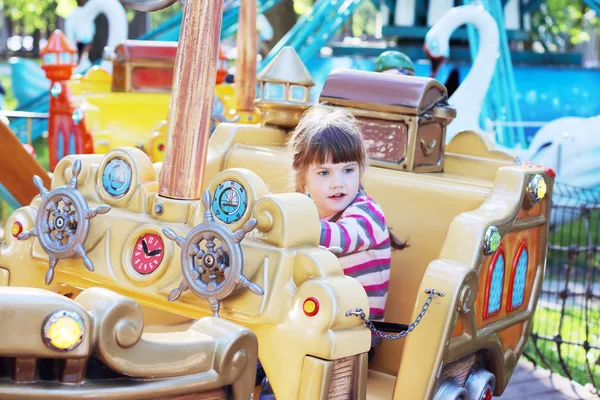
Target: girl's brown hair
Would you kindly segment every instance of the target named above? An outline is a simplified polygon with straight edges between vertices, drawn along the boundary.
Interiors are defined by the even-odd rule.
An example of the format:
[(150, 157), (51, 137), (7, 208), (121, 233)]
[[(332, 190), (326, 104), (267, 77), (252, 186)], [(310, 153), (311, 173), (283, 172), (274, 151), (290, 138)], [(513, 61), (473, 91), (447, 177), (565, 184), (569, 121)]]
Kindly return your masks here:
[(288, 144), (292, 155), (295, 186), (295, 191), (304, 192), (304, 179), (309, 166), (313, 163), (322, 164), (330, 162), (335, 163), (358, 162), (361, 178), (367, 167), (367, 158), (366, 148), (357, 122), (350, 112), (344, 109), (327, 105), (322, 103), (312, 107), (306, 111), (296, 128)]
[[(345, 109), (331, 106), (322, 103), (314, 106), (305, 112), (288, 143), (288, 148), (292, 154), (295, 188), (296, 192), (304, 192), (306, 172), (311, 164), (340, 163), (357, 162), (361, 179), (368, 165), (368, 157), (364, 140), (357, 122), (351, 113)], [(390, 242), (393, 249), (403, 249), (407, 247), (407, 243), (400, 240), (390, 231)]]

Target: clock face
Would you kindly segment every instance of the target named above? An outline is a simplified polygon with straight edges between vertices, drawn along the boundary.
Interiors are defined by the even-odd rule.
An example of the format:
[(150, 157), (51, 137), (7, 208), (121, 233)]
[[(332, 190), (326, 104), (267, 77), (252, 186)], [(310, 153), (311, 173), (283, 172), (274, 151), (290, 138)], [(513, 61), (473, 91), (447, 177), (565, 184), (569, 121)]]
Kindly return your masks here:
[(164, 256), (164, 252), (165, 250), (163, 240), (159, 235), (147, 233), (141, 236), (136, 242), (132, 254), (131, 264), (136, 271), (141, 274), (149, 274), (155, 271), (160, 265)]
[(232, 180), (224, 180), (216, 189), (213, 198), (213, 205), (212, 203), (213, 212), (217, 218), (228, 224), (232, 223), (240, 219), (245, 213), (247, 206), (247, 193), (243, 186), (237, 182)]
[(114, 158), (107, 163), (102, 174), (102, 184), (107, 193), (114, 197), (119, 197), (124, 195), (129, 190), (132, 179), (132, 169), (128, 162), (121, 158)]

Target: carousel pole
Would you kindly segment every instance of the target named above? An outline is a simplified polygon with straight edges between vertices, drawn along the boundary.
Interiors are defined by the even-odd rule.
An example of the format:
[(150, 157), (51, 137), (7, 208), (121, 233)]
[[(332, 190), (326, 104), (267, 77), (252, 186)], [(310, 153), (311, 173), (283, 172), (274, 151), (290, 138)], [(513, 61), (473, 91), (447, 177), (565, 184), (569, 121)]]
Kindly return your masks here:
[(257, 13), (256, 4), (256, 0), (241, 0), (240, 12), (238, 22), (238, 33), (236, 42), (237, 50), (236, 68), (234, 84), (235, 90), (235, 107), (236, 111), (254, 112), (254, 101), (256, 96), (257, 54), (257, 43), (258, 39), (256, 27)]
[(182, 23), (174, 70), (174, 76), (169, 115), (165, 157), (159, 180), (159, 196), (177, 199), (201, 199), (211, 119), (211, 113), (215, 84), (216, 69), (223, 8), (223, 0), (211, 0), (205, 1), (185, 0)]

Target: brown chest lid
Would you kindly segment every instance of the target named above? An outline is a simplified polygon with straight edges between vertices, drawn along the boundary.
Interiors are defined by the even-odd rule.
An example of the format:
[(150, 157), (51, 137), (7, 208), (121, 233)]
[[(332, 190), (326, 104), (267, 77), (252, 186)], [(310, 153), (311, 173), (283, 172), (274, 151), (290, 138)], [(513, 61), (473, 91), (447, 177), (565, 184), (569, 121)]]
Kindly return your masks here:
[(352, 70), (334, 70), (328, 77), (320, 96), (320, 101), (325, 101), (334, 104), (371, 110), (414, 115), (420, 115), (434, 106), (439, 102), (447, 100), (447, 89), (435, 79), (420, 77)]

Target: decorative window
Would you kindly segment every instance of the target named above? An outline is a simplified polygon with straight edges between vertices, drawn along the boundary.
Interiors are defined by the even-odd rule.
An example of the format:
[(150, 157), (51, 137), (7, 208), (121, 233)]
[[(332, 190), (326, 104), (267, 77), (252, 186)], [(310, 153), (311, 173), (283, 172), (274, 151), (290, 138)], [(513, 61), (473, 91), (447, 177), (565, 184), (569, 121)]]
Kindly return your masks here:
[(283, 84), (279, 83), (271, 83), (267, 82), (269, 83), (264, 83), (263, 90), (263, 99), (268, 100), (274, 100), (285, 101), (285, 88)]
[(72, 64), (73, 62), (73, 57), (71, 53), (61, 52), (60, 55), (60, 64)]
[(57, 64), (58, 57), (56, 53), (46, 53), (43, 58), (43, 61), (45, 65), (52, 65)]
[(59, 128), (56, 139), (56, 148), (57, 160), (59, 161), (65, 156), (64, 151), (64, 145), (65, 135), (62, 129), (63, 128)]
[(69, 136), (69, 140), (68, 153), (70, 155), (76, 154), (77, 153), (76, 148), (76, 141), (75, 132), (71, 131)]
[(298, 85), (291, 85), (289, 91), (289, 101), (292, 102), (303, 103), (307, 102), (307, 87), (302, 86)]
[(505, 271), (505, 258), (502, 244), (500, 246), (493, 256), (488, 270), (486, 286), (484, 313), (483, 318), (488, 318), (495, 315), (500, 311), (502, 303), (503, 287)]
[(510, 278), (509, 299), (507, 306), (507, 311), (511, 311), (522, 306), (524, 302), (524, 296), (526, 283), (528, 264), (528, 254), (526, 242), (522, 240), (517, 251)]

